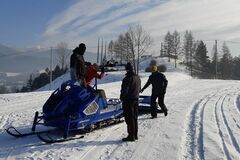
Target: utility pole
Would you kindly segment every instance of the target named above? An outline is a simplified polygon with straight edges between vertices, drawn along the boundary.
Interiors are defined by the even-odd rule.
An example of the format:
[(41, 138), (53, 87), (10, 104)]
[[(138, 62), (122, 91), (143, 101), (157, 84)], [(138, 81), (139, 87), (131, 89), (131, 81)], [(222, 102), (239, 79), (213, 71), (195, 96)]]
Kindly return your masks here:
[(100, 65), (102, 65), (103, 57), (103, 37), (102, 39), (102, 43), (101, 50), (101, 54)]
[(216, 55), (215, 59), (216, 57), (215, 62), (216, 60), (215, 64), (216, 62), (215, 67), (215, 78), (217, 79), (218, 68), (217, 67), (218, 56), (217, 52), (218, 54), (217, 47), (217, 40), (215, 40), (215, 57)]
[(98, 43), (97, 56), (97, 64), (99, 64), (99, 37), (98, 39)]
[(160, 57), (163, 57), (163, 51), (164, 53), (163, 47), (163, 43), (161, 41), (161, 48), (160, 53)]
[(108, 61), (107, 60), (107, 41), (105, 41), (105, 49), (104, 58), (104, 62)]
[(50, 86), (49, 90), (53, 89), (52, 88), (52, 63), (53, 57), (52, 52), (52, 48), (51, 46), (50, 59)]

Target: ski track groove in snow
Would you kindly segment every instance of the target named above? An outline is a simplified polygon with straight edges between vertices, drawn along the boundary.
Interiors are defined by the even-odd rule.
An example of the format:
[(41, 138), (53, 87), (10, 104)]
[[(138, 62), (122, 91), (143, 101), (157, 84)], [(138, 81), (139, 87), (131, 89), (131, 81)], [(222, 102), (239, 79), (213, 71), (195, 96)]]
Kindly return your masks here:
[[(227, 96), (224, 96), (221, 106), (221, 113), (225, 127), (227, 131), (232, 144), (237, 152), (240, 154), (240, 150), (239, 145), (233, 133), (233, 132), (230, 127), (227, 120), (226, 116), (225, 116), (223, 108), (224, 106), (223, 104), (226, 99), (226, 97), (229, 95), (225, 95)], [(228, 105), (227, 107), (229, 107)]]
[(231, 159), (230, 152), (229, 154), (229, 149), (228, 149), (224, 138), (224, 134), (221, 128), (220, 122), (221, 124), (220, 120), (221, 116), (220, 118), (218, 112), (219, 101), (221, 106), (223, 102), (224, 97), (223, 99), (224, 96), (222, 96), (218, 98), (220, 99), (217, 101), (216, 102), (214, 106), (215, 110), (215, 116), (214, 114), (215, 118), (218, 131), (218, 133), (220, 137), (222, 144), (222, 148), (224, 152), (225, 158), (229, 160)]
[(1, 119), (0, 117), (0, 133), (5, 132), (5, 127), (11, 125), (12, 122), (8, 122), (10, 121), (9, 117), (10, 117), (14, 114), (9, 114), (11, 115), (3, 115), (1, 116), (0, 114)]
[(240, 116), (240, 94), (238, 94), (235, 98), (235, 105)]
[[(121, 145), (113, 145), (111, 146), (107, 145), (102, 145), (102, 152), (98, 155), (97, 152), (97, 150), (95, 150), (95, 146), (91, 148), (81, 158), (87, 159), (92, 158), (94, 157), (89, 156), (94, 153), (95, 153), (95, 159), (111, 159), (111, 157), (122, 157), (119, 159), (127, 159), (125, 160), (131, 159), (135, 159), (131, 157), (135, 155), (134, 153), (135, 152), (130, 149), (128, 149), (126, 150), (125, 149), (132, 145), (133, 145), (136, 143), (128, 142), (123, 143), (120, 138), (119, 142), (120, 140)], [(147, 135), (142, 129), (141, 132), (139, 136), (139, 140), (137, 142), (138, 146), (136, 147), (142, 151), (137, 154), (137, 157), (143, 155), (146, 157), (148, 157), (146, 153), (143, 151), (146, 151), (146, 147), (144, 142), (142, 146), (141, 144), (141, 140)], [(119, 137), (119, 133), (121, 134), (125, 134), (126, 126), (125, 121), (124, 124), (120, 127), (114, 130), (111, 134), (112, 137)], [(139, 121), (138, 125), (141, 126), (145, 124), (143, 123), (147, 124), (147, 127), (151, 127), (151, 124), (150, 126), (149, 121), (143, 120), (139, 120), (138, 123)], [(103, 140), (101, 141), (100, 141), (98, 145), (101, 145), (101, 143), (104, 143)], [(146, 131), (150, 131), (151, 132), (150, 128), (147, 128)], [(105, 136), (104, 140), (107, 140), (108, 137)], [(142, 118), (145, 116), (139, 116)], [(121, 152), (123, 150), (124, 150), (126, 151)]]
[(106, 130), (103, 134), (99, 135), (100, 136), (96, 138), (98, 138), (98, 142), (88, 149), (80, 156), (79, 155), (79, 159), (86, 159), (87, 157), (87, 156), (91, 155), (92, 152), (94, 152), (94, 150), (97, 146), (101, 145), (101, 143), (105, 142), (103, 141), (110, 137), (114, 131), (115, 132), (119, 129), (121, 128), (121, 124), (117, 124), (113, 126), (106, 129), (107, 131)]
[[(215, 122), (222, 145), (223, 152), (226, 159), (234, 159), (240, 152), (239, 144), (236, 138), (232, 129), (231, 129), (227, 118), (231, 118), (238, 128), (239, 130), (239, 126), (236, 122), (236, 119), (232, 116), (226, 116), (224, 108), (228, 107), (228, 108), (232, 105), (229, 105), (231, 99), (237, 101), (234, 96), (229, 93), (230, 89), (224, 89), (221, 91), (219, 91), (214, 94), (205, 96), (196, 102), (194, 104), (190, 111), (185, 123), (185, 127), (183, 136), (182, 141), (182, 150), (179, 158), (190, 159), (205, 159), (204, 137), (203, 130), (204, 130), (203, 125), (205, 108), (208, 108), (212, 105), (208, 105), (208, 102), (214, 98), (220, 97), (215, 101), (214, 108), (214, 114)], [(224, 102), (227, 102), (228, 105), (224, 106)], [(227, 101), (226, 99), (227, 95), (229, 97)], [(231, 93), (236, 95), (236, 90), (235, 93)], [(233, 148), (234, 151), (230, 150)], [(238, 102), (234, 104), (239, 104)], [(229, 139), (229, 144), (228, 142)]]
[[(151, 156), (153, 156), (152, 152), (154, 148), (150, 149), (152, 144), (154, 144), (156, 138), (159, 137), (160, 133), (159, 132), (157, 133), (153, 131), (157, 131), (152, 129), (152, 127), (156, 127), (157, 125), (152, 123), (156, 122), (154, 123), (159, 123), (157, 120), (157, 122), (153, 120), (150, 119), (150, 124), (148, 121), (148, 125), (149, 127), (144, 129), (143, 135), (145, 135), (140, 139), (144, 139), (140, 141), (139, 141), (137, 146), (133, 153), (132, 154), (130, 158), (134, 160), (139, 158), (143, 158), (147, 160), (152, 159)], [(145, 137), (151, 137), (150, 139), (146, 139)]]
[[(183, 157), (185, 158), (183, 159), (204, 159), (203, 139), (203, 124), (202, 126), (203, 121), (204, 109), (206, 105), (210, 98), (214, 96), (215, 95), (207, 95), (205, 96), (199, 100), (194, 104), (192, 109), (189, 114), (190, 114), (187, 119), (187, 123), (185, 127), (182, 144), (182, 151), (180, 159)], [(198, 115), (197, 116), (199, 108), (200, 110), (200, 115)], [(198, 137), (197, 135), (198, 132)]]

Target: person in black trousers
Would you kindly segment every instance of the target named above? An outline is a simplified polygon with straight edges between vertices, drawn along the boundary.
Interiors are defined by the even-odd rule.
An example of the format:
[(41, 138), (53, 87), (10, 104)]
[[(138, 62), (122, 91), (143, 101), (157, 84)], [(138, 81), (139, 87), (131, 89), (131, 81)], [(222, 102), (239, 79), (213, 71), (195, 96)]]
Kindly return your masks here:
[(73, 50), (73, 53), (70, 58), (70, 72), (71, 80), (76, 81), (78, 81), (80, 85), (86, 86), (85, 77), (86, 70), (85, 65), (85, 61), (83, 56), (86, 50), (86, 47), (84, 43), (81, 43), (80, 45)]
[(134, 141), (138, 139), (138, 119), (137, 121), (138, 115), (138, 104), (139, 94), (141, 86), (141, 81), (138, 75), (135, 74), (132, 67), (131, 63), (127, 63), (126, 67), (125, 68), (127, 72), (125, 77), (122, 82), (120, 98), (123, 103), (123, 113), (127, 127), (128, 136), (127, 137), (122, 139), (124, 141)]
[(165, 116), (167, 116), (168, 112), (168, 110), (165, 105), (164, 102), (164, 97), (166, 92), (167, 84), (168, 86), (168, 81), (164, 75), (165, 74), (160, 73), (156, 65), (154, 65), (150, 68), (152, 69), (152, 73), (149, 77), (148, 81), (147, 82), (141, 90), (140, 93), (141, 93), (151, 84), (152, 84), (152, 88), (151, 103), (151, 114), (152, 118), (156, 118), (157, 116), (157, 107), (156, 100), (158, 97), (158, 103)]

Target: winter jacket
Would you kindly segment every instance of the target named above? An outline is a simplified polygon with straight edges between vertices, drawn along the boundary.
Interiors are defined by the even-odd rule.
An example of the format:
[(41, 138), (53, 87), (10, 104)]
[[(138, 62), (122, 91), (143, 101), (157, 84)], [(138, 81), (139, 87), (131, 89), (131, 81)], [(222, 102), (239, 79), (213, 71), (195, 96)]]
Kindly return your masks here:
[(121, 91), (120, 97), (121, 101), (126, 102), (133, 100), (138, 100), (139, 96), (139, 94), (141, 87), (141, 81), (138, 75), (137, 75), (132, 72), (127, 72), (126, 77), (122, 80)]
[(164, 74), (161, 73), (157, 71), (155, 72), (154, 72), (150, 75), (148, 80), (147, 82), (142, 89), (143, 90), (147, 88), (151, 83), (152, 85), (152, 94), (154, 95), (165, 94), (168, 83), (168, 81), (164, 75)]
[(104, 74), (102, 71), (99, 75), (97, 72), (97, 66), (93, 65), (91, 65), (87, 68), (85, 77), (86, 81), (86, 82), (89, 86), (94, 78), (103, 79), (101, 78), (105, 75)]
[(71, 55), (70, 60), (70, 68), (74, 68), (76, 70), (76, 74), (78, 79), (83, 79), (85, 75), (86, 70), (85, 67), (85, 61), (83, 55), (80, 54), (76, 52), (75, 52)]

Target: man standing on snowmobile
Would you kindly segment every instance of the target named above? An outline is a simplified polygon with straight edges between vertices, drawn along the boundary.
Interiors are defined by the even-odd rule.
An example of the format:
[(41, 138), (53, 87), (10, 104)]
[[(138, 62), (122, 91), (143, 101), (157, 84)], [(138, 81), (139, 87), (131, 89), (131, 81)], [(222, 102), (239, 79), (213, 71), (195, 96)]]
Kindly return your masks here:
[(85, 52), (86, 48), (85, 44), (81, 43), (80, 45), (73, 50), (73, 53), (70, 58), (70, 70), (71, 80), (73, 80), (78, 81), (80, 85), (86, 86), (85, 78), (84, 78), (86, 70), (85, 67), (85, 61), (83, 56)]
[(138, 139), (138, 124), (137, 120), (138, 116), (138, 105), (139, 93), (141, 86), (141, 81), (138, 75), (135, 74), (132, 67), (131, 63), (127, 63), (126, 67), (125, 67), (127, 72), (125, 77), (122, 81), (120, 98), (123, 103), (123, 113), (127, 127), (128, 136), (127, 137), (122, 139), (124, 141), (134, 141)]
[(140, 92), (142, 93), (150, 84), (152, 84), (152, 88), (151, 103), (151, 114), (152, 118), (156, 118), (157, 116), (157, 107), (156, 100), (158, 97), (158, 103), (164, 113), (165, 116), (167, 116), (168, 112), (168, 110), (165, 105), (164, 102), (164, 97), (166, 92), (167, 84), (168, 86), (168, 81), (164, 75), (158, 71), (158, 69), (156, 65), (154, 65), (151, 67), (152, 73), (149, 77), (148, 81), (147, 82), (141, 90)]

